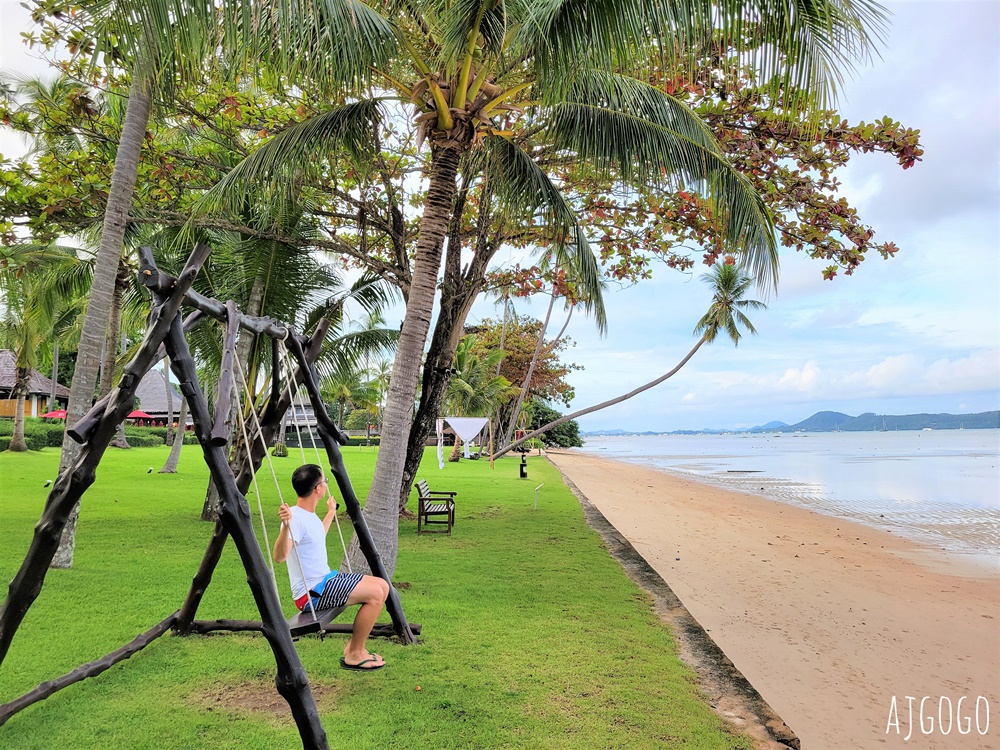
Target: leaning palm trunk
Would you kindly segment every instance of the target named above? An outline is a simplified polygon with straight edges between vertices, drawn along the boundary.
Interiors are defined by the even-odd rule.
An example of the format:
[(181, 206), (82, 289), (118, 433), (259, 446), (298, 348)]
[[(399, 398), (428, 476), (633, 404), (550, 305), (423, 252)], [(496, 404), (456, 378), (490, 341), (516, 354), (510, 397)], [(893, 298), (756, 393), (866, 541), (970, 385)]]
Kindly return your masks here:
[(181, 401), (178, 422), (178, 429), (175, 434), (173, 444), (167, 460), (159, 473), (176, 473), (184, 439), (187, 414), (187, 401), (182, 396)]
[(490, 458), (496, 459), (525, 442), (532, 439), (561, 424), (588, 414), (623, 402), (643, 392), (652, 388), (668, 379), (678, 372), (693, 356), (708, 339), (703, 335), (690, 351), (672, 370), (660, 377), (648, 383), (643, 385), (624, 395), (561, 417), (527, 434), (511, 444), (504, 447)]
[(504, 435), (503, 444), (507, 445), (511, 440), (520, 412), (523, 402), (529, 389), (533, 374), (536, 365), (544, 342), (544, 338), (555, 302), (556, 297), (554, 291), (540, 332), (538, 341), (523, 384), (511, 416), (510, 422)]
[(15, 389), (16, 397), (15, 418), (12, 438), (8, 448), (11, 452), (27, 452), (27, 447), (24, 435), (26, 396), (30, 380), (30, 369), (18, 367), (16, 371), (16, 380)]
[[(395, 569), (398, 547), (399, 494), (405, 463), (415, 395), (421, 361), (431, 319), (444, 238), (449, 225), (456, 188), (456, 178), (460, 154), (456, 147), (436, 144), (432, 144), (432, 166), (424, 211), (421, 219), (412, 279), (407, 300), (407, 307), (398, 343), (386, 405), (385, 418), (375, 472), (364, 511), (376, 548), (380, 550), (386, 569), (391, 576)], [(348, 553), (355, 570), (368, 570), (355, 538)]]
[[(101, 349), (106, 337), (128, 213), (136, 182), (141, 151), (152, 106), (151, 81), (140, 62), (130, 90), (123, 128), (116, 155), (89, 300), (80, 339), (68, 406), (67, 425), (72, 425), (88, 411), (91, 405), (99, 366)], [(71, 513), (63, 532), (60, 545), (50, 565), (56, 568), (70, 568), (72, 564), (75, 542), (75, 531), (79, 508), (79, 503)], [(73, 463), (79, 451), (78, 445), (66, 434), (63, 443), (60, 472)]]

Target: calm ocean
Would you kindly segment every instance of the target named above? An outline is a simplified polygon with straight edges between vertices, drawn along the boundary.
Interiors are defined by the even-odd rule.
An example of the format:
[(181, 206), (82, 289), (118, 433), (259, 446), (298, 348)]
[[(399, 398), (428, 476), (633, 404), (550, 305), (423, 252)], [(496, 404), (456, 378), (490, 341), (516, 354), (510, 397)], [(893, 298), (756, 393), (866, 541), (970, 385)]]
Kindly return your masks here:
[(871, 432), (588, 437), (582, 450), (609, 459), (644, 464), (730, 489), (757, 494), (896, 533), (958, 553), (974, 554), (1000, 566), (1000, 430), (943, 430)]

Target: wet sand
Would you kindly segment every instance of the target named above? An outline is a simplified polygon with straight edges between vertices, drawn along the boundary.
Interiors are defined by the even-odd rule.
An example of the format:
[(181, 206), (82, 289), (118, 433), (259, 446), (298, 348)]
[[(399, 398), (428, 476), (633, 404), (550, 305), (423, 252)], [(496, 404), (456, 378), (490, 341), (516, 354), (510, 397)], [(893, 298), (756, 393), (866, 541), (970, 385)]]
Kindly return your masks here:
[[(754, 495), (737, 493), (636, 465), (603, 460), (582, 453), (553, 452), (548, 455), (661, 576), (728, 657), (799, 737), (805, 750), (846, 750), (870, 748), (1000, 748), (1000, 574), (969, 559), (952, 557), (889, 533)], [(983, 736), (976, 729), (976, 701), (981, 695), (989, 701), (989, 732)], [(986, 702), (979, 701), (979, 728), (985, 730)], [(894, 695), (898, 728), (890, 725)], [(919, 704), (925, 696), (922, 730)], [(912, 696), (912, 719), (907, 696)]]

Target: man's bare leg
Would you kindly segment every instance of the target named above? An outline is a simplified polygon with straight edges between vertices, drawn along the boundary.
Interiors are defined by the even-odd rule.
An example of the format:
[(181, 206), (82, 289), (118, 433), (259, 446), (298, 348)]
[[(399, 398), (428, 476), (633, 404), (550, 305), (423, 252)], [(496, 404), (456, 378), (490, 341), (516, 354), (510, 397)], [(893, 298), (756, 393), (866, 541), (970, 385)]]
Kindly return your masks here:
[(384, 579), (375, 576), (365, 575), (349, 595), (347, 602), (348, 606), (357, 604), (361, 605), (353, 623), (353, 633), (344, 650), (345, 661), (350, 665), (356, 665), (368, 659), (374, 659), (376, 664), (385, 663), (379, 655), (368, 653), (365, 643), (384, 605), (389, 593), (389, 585)]

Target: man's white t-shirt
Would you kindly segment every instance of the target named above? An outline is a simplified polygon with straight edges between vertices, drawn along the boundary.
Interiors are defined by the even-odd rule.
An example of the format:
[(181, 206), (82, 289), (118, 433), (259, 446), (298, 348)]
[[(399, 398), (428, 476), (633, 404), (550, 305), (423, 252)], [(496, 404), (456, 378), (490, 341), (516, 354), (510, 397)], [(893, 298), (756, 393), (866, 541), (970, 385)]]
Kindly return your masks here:
[(286, 562), (290, 579), (293, 598), (297, 600), (322, 581), (331, 571), (329, 566), (326, 545), (326, 532), (322, 520), (314, 513), (295, 506), (291, 506), (292, 519), (289, 525), (292, 538), (296, 545)]

